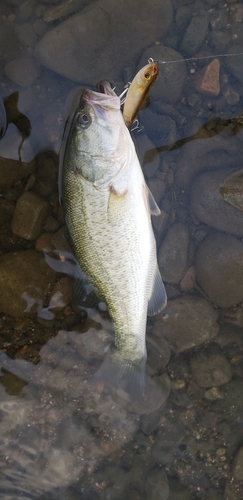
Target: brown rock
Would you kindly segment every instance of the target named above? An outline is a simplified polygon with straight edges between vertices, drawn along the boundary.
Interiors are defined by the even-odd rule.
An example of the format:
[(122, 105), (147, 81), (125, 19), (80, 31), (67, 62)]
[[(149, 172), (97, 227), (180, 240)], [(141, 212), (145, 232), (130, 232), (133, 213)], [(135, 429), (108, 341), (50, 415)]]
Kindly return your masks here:
[(40, 233), (42, 229), (44, 223), (49, 211), (49, 203), (43, 199), (31, 192), (25, 192), (18, 200), (15, 210), (12, 223), (12, 231), (19, 236), (28, 240), (34, 240)]
[(206, 66), (206, 67), (200, 70), (195, 74), (194, 79), (194, 86), (197, 91), (201, 94), (209, 96), (217, 96), (220, 92), (219, 76), (220, 66), (220, 62), (216, 58)]

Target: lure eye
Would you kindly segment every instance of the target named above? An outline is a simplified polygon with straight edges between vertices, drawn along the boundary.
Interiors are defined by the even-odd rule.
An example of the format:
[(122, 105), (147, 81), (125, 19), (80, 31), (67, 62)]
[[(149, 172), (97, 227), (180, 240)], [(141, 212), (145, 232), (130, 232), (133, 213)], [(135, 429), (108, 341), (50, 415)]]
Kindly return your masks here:
[(77, 120), (78, 124), (82, 127), (84, 128), (88, 126), (89, 125), (91, 121), (89, 116), (87, 114), (83, 113), (82, 112), (79, 116), (78, 114)]
[(145, 79), (148, 80), (149, 80), (151, 76), (149, 72), (148, 72), (144, 74)]

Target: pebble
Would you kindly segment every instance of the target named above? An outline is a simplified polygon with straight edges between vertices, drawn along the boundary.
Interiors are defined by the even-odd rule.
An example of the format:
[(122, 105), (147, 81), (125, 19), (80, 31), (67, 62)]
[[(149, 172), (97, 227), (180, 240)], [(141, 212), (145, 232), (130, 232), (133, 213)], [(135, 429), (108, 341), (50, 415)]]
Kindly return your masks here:
[(167, 315), (158, 319), (155, 321), (154, 330), (155, 335), (163, 335), (168, 341), (174, 352), (178, 353), (202, 344), (207, 341), (215, 338), (219, 330), (219, 326), (217, 323), (218, 314), (208, 301), (203, 298), (195, 296), (186, 296), (167, 301), (169, 302), (166, 310)]
[[(153, 98), (163, 102), (167, 102), (174, 103), (180, 98), (185, 81), (186, 75), (186, 67), (181, 54), (171, 48), (158, 44), (159, 45), (154, 45), (145, 50), (139, 63), (137, 70), (139, 70), (150, 57), (156, 60), (163, 61), (167, 61), (168, 63), (159, 65), (159, 74), (151, 90), (149, 95)], [(180, 65), (172, 62), (178, 60), (181, 60)], [(170, 117), (166, 116), (167, 124)]]
[(51, 270), (39, 253), (34, 250), (27, 250), (13, 253), (8, 253), (0, 258), (0, 308), (1, 312), (14, 316), (21, 316), (31, 314), (37, 311), (38, 308), (42, 306), (44, 299), (55, 279), (56, 273)]
[(19, 236), (28, 240), (33, 240), (37, 238), (42, 231), (43, 225), (50, 210), (49, 203), (45, 200), (39, 197), (35, 194), (29, 191), (24, 192), (18, 200), (16, 205), (12, 222), (12, 231)]
[(206, 66), (206, 67), (200, 70), (195, 74), (194, 79), (194, 85), (196, 90), (201, 94), (208, 96), (217, 96), (220, 92), (219, 76), (220, 66), (220, 62), (216, 58)]
[(40, 74), (40, 70), (38, 65), (34, 58), (30, 57), (22, 57), (9, 62), (5, 65), (4, 71), (7, 76), (11, 81), (15, 83), (21, 87), (28, 87), (34, 84), (38, 78)]
[(49, 232), (43, 232), (37, 239), (35, 245), (35, 249), (40, 252), (52, 252), (54, 249), (54, 247), (52, 243), (51, 242), (52, 236), (53, 238), (53, 233)]
[(205, 172), (196, 178), (192, 185), (191, 192), (191, 208), (199, 220), (218, 230), (242, 237), (243, 235), (242, 213), (230, 204), (225, 201), (220, 193), (220, 189), (223, 184), (225, 179), (232, 171), (231, 169), (224, 168), (219, 171), (211, 172)]
[(203, 9), (198, 9), (196, 15), (192, 19), (186, 31), (182, 40), (181, 47), (180, 47), (182, 52), (186, 52), (189, 56), (193, 56), (198, 50), (202, 44), (205, 38), (208, 27), (208, 20), (207, 13)]
[(193, 356), (190, 362), (190, 367), (193, 378), (197, 384), (201, 387), (207, 388), (212, 387), (217, 387), (223, 385), (227, 383), (231, 380), (232, 376), (232, 370), (230, 365), (224, 356), (220, 354), (210, 354), (206, 352), (199, 352)]
[(230, 307), (240, 303), (243, 299), (243, 262), (242, 258), (243, 252), (243, 243), (234, 237), (223, 233), (216, 232), (206, 237), (201, 244), (198, 249), (195, 262), (196, 276), (198, 284), (213, 303), (220, 307)]
[(205, 391), (205, 399), (209, 400), (210, 401), (215, 401), (220, 400), (224, 398), (224, 395), (222, 391), (217, 387), (211, 387), (211, 388)]
[(177, 284), (182, 277), (185, 270), (187, 261), (188, 247), (189, 239), (188, 230), (186, 226), (180, 223), (176, 223), (171, 227), (169, 228), (167, 233), (163, 241), (158, 254), (158, 261), (160, 270), (164, 281), (173, 284)]
[(167, 476), (165, 471), (166, 470), (157, 468), (150, 471), (149, 470), (146, 480), (145, 491), (146, 489), (147, 498), (150, 500), (167, 500), (169, 497), (169, 488)]
[[(149, 7), (149, 19), (160, 19), (160, 22), (151, 29), (151, 22), (148, 22), (147, 4), (139, 4), (134, 0), (121, 3), (110, 0), (98, 0), (95, 4), (91, 3), (79, 13), (72, 16), (46, 33), (36, 47), (35, 55), (39, 62), (53, 71), (72, 80), (92, 85), (98, 81), (116, 76), (142, 53), (143, 49), (152, 45), (154, 40), (161, 39), (165, 35), (172, 20), (172, 5), (171, 0), (155, 1)], [(131, 24), (131, 20), (139, 18), (139, 23)], [(127, 43), (129, 39), (129, 51)]]
[(183, 292), (188, 292), (190, 291), (195, 287), (196, 275), (195, 267), (193, 266), (192, 266), (188, 268), (180, 282), (180, 287)]

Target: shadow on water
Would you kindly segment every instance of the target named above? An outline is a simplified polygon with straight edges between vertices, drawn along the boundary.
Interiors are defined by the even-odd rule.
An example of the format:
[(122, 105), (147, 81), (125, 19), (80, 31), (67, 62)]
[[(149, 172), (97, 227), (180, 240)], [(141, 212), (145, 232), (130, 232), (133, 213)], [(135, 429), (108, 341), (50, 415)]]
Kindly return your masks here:
[[(243, 91), (242, 56), (221, 58), (219, 74), (210, 71), (210, 61), (199, 58), (216, 54), (242, 52), (242, 4), (207, 0), (204, 4), (182, 1), (147, 2), (100, 0), (93, 2), (71, 0), (52, 3), (46, 0), (22, 2), (4, 0), (0, 7), (0, 57), (1, 79), (0, 124), (0, 498), (6, 500), (30, 499), (109, 500), (241, 500), (243, 475), (243, 397), (243, 268), (242, 107)], [(141, 157), (146, 180), (161, 210), (161, 216), (152, 218), (158, 249), (158, 260), (168, 294), (168, 306), (165, 312), (147, 320), (147, 365), (148, 391), (142, 403), (129, 400), (121, 388), (110, 389), (102, 384), (91, 385), (89, 381), (102, 362), (113, 339), (112, 325), (104, 304), (80, 308), (72, 302), (73, 279), (75, 263), (57, 194), (58, 158), (65, 122), (78, 85), (93, 87), (104, 78), (113, 82), (118, 94), (150, 57), (167, 61), (151, 91), (150, 101), (139, 117), (141, 132), (131, 132)], [(177, 64), (172, 61), (194, 56), (198, 59)]]

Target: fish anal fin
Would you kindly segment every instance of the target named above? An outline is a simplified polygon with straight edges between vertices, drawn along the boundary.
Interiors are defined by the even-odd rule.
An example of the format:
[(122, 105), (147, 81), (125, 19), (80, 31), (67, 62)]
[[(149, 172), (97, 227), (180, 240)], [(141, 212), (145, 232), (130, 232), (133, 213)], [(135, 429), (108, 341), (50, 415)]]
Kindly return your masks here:
[(157, 265), (155, 274), (154, 279), (151, 295), (149, 299), (148, 306), (148, 315), (151, 316), (156, 314), (163, 310), (166, 306), (167, 302), (167, 297), (163, 281), (159, 270)]

